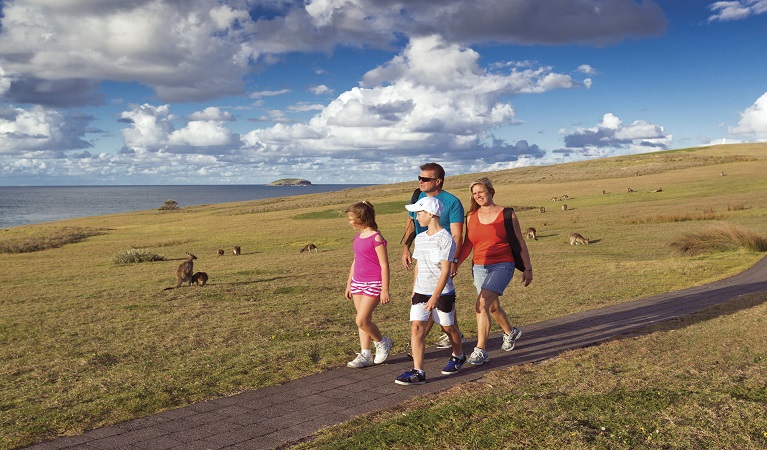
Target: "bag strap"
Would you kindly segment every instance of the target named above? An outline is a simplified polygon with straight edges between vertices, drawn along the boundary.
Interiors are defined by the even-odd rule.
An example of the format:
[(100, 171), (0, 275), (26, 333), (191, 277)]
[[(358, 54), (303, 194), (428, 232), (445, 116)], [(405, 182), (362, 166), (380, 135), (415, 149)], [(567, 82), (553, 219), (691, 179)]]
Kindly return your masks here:
[[(400, 241), (400, 244), (404, 244), (403, 243), (409, 247), (414, 239), (416, 234), (415, 229), (415, 225), (414, 221), (411, 216), (409, 219), (413, 225), (413, 229), (411, 233), (408, 233), (407, 231), (410, 225), (406, 226), (406, 229)], [(416, 188), (411, 196), (410, 204), (416, 203), (421, 193), (420, 188)]]

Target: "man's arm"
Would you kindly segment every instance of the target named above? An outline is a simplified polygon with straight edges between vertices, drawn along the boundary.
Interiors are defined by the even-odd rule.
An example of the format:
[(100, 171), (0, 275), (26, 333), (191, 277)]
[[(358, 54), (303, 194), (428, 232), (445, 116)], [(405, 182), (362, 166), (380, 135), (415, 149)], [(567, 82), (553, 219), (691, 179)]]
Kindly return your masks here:
[[(462, 249), (463, 239), (463, 234), (464, 222), (455, 222), (450, 224), (451, 233), (454, 240), (456, 244), (456, 248), (455, 259), (457, 260), (459, 254), (459, 250)], [(452, 278), (457, 274), (458, 266), (457, 262), (451, 262), (450, 274)]]
[(402, 264), (406, 269), (410, 269), (412, 264), (411, 254), (410, 250), (410, 246), (414, 239), (416, 235), (414, 220), (412, 217), (408, 217), (402, 241), (403, 245), (402, 256)]

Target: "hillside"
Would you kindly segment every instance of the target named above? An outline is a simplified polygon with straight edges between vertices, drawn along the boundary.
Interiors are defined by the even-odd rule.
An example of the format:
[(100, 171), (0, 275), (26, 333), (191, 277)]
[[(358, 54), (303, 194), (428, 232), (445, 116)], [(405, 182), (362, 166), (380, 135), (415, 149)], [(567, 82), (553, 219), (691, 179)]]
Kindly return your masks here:
[[(341, 212), (348, 204), (368, 198), (376, 207), (378, 225), (389, 242), (392, 303), (376, 311), (376, 323), (395, 339), (395, 352), (401, 352), (410, 333), (406, 315), (413, 274), (400, 265), (400, 240), (405, 219), (404, 207), (415, 183), (409, 182), (293, 197), (191, 207), (170, 213), (150, 211), (67, 220), (54, 224), (9, 228), (0, 240), (43, 241), (60, 235), (65, 227), (83, 229), (84, 239), (54, 249), (24, 253), (0, 253), (3, 322), (0, 326), (0, 358), (4, 363), (0, 392), (0, 449), (23, 445), (50, 435), (71, 433), (249, 389), (262, 388), (345, 364), (359, 344), (351, 304), (342, 296), (352, 257), (351, 242), (354, 232)], [(671, 245), (687, 235), (725, 223), (765, 236), (767, 229), (767, 144), (740, 144), (637, 155), (543, 167), (529, 167), (482, 174), (495, 181), (497, 203), (518, 208), (521, 226), (538, 228), (538, 240), (529, 242), (536, 280), (525, 290), (515, 280), (502, 301), (515, 322), (521, 325), (717, 280), (749, 267), (764, 254), (739, 248), (687, 257), (674, 255)], [(468, 269), (462, 267), (455, 281), (459, 297), (459, 319), (466, 336), (474, 336), (473, 287)], [(187, 252), (195, 254), (194, 269), (209, 274), (208, 286), (162, 290), (175, 284), (175, 271)], [(113, 257), (131, 249), (142, 249), (164, 257), (163, 261), (115, 265)], [(468, 205), (468, 184), (477, 174), (448, 177), (446, 187)], [(588, 246), (569, 246), (568, 235), (577, 231), (592, 241)], [(307, 243), (315, 243), (320, 252), (299, 253)], [(242, 247), (241, 256), (230, 254), (233, 245)]]

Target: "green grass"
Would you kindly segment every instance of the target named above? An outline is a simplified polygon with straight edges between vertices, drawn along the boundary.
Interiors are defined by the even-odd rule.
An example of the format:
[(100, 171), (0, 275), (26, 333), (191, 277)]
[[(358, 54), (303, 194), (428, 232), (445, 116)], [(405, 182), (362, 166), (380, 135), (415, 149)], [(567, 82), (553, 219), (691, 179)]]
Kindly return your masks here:
[[(60, 228), (101, 231), (57, 247), (22, 253), (0, 253), (0, 362), (0, 448), (14, 448), (60, 435), (68, 435), (208, 399), (278, 384), (345, 364), (359, 346), (352, 304), (342, 296), (352, 257), (351, 241), (355, 233), (341, 213), (350, 203), (368, 199), (376, 206), (378, 223), (389, 244), (392, 302), (375, 312), (375, 321), (395, 342), (394, 352), (401, 352), (409, 334), (407, 311), (413, 273), (400, 266), (400, 242), (413, 182), (286, 198), (182, 208), (170, 213), (156, 210), (63, 221), (59, 224), (0, 229), (0, 246), (23, 240), (44, 242)], [(545, 167), (531, 167), (486, 174), (495, 182), (497, 203), (516, 207), (522, 227), (535, 226), (540, 240), (528, 242), (536, 277), (531, 286), (523, 289), (516, 280), (502, 300), (514, 323), (522, 325), (716, 280), (745, 270), (764, 254), (741, 245), (727, 250), (712, 249), (695, 256), (676, 256), (670, 244), (713, 226), (712, 220), (667, 221), (652, 219), (666, 216), (693, 217), (716, 210), (717, 220), (762, 237), (767, 231), (766, 145), (721, 146)], [(665, 340), (647, 339), (647, 345), (665, 342), (642, 362), (644, 385), (633, 387), (642, 371), (635, 366), (640, 349), (627, 340), (571, 354), (547, 363), (514, 368), (454, 392), (452, 397), (478, 397), (481, 402), (442, 406), (441, 417), (472, 426), (462, 447), (503, 447), (492, 436), (516, 437), (517, 429), (530, 431), (528, 446), (537, 448), (606, 446), (612, 442), (592, 426), (609, 419), (609, 429), (636, 438), (640, 426), (650, 430), (651, 421), (620, 423), (621, 417), (657, 416), (656, 410), (683, 407), (682, 423), (702, 424), (710, 441), (733, 443), (718, 422), (723, 414), (743, 410), (742, 426), (757, 443), (761, 425), (749, 408), (763, 397), (762, 384), (734, 382), (764, 369), (764, 349), (749, 342), (765, 336), (765, 324), (742, 319), (737, 328), (752, 353), (738, 354), (713, 342), (703, 350), (686, 334), (659, 331)], [(471, 277), (466, 265), (455, 279), (461, 327), (468, 337), (476, 335)], [(210, 276), (207, 286), (162, 290), (175, 284), (175, 270), (188, 252), (195, 254), (194, 269)], [(685, 375), (665, 372), (670, 363), (694, 366), (702, 381), (680, 398), (673, 395)], [(163, 255), (168, 260), (114, 265), (111, 258), (132, 247)], [(399, 442), (417, 442), (432, 431), (403, 419), (392, 426)], [(468, 205), (468, 186), (475, 174), (447, 178), (446, 187)], [(717, 336), (731, 331), (728, 324), (713, 317), (696, 325)], [(698, 438), (677, 432), (670, 447), (695, 447)], [(695, 409), (692, 400), (721, 401), (726, 410)], [(575, 231), (592, 240), (589, 246), (569, 246), (568, 236)], [(614, 410), (600, 414), (600, 396), (609, 394)], [(562, 211), (549, 198), (566, 194), (570, 210)], [(420, 403), (405, 405), (396, 413), (421, 415)], [(614, 390), (584, 389), (605, 377)], [(560, 390), (580, 401), (553, 405)], [(318, 245), (318, 253), (299, 253), (309, 241)], [(464, 396), (462, 389), (484, 387), (488, 391)], [(367, 435), (349, 431), (351, 438), (369, 443)], [(242, 246), (242, 256), (231, 256), (232, 245)], [(735, 366), (714, 362), (742, 360)], [(269, 354), (272, 364), (263, 364), (263, 354)], [(570, 383), (584, 385), (570, 393)], [(736, 426), (734, 417), (722, 423)]]

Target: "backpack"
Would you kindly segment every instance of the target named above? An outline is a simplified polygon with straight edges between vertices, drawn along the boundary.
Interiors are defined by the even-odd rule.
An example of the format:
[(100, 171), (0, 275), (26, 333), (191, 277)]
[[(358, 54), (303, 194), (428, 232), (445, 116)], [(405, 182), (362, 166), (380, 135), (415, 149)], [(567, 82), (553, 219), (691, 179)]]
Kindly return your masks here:
[(514, 212), (513, 208), (507, 207), (503, 209), (504, 221), (504, 226), (506, 230), (507, 237), (515, 263), (515, 268), (521, 272), (525, 272), (525, 266), (521, 254), (521, 247), (513, 227), (512, 213)]

